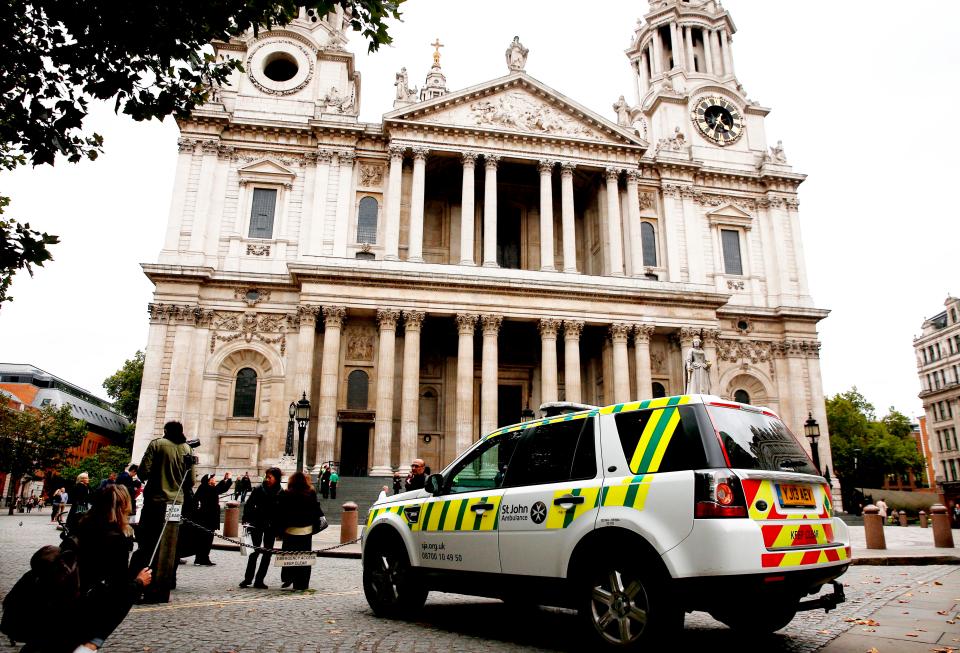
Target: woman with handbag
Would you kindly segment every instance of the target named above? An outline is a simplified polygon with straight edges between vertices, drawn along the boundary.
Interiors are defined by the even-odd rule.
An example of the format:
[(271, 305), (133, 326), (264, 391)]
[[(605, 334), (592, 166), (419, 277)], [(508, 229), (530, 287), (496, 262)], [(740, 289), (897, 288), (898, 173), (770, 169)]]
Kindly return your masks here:
[[(312, 535), (324, 528), (326, 521), (320, 508), (317, 495), (311, 484), (308, 476), (301, 472), (296, 472), (289, 477), (287, 488), (279, 496), (279, 529), (283, 540), (282, 551), (311, 551)], [(281, 569), (282, 587), (286, 588), (292, 585), (295, 590), (306, 590), (309, 585), (312, 567), (308, 566), (290, 567), (286, 566)]]

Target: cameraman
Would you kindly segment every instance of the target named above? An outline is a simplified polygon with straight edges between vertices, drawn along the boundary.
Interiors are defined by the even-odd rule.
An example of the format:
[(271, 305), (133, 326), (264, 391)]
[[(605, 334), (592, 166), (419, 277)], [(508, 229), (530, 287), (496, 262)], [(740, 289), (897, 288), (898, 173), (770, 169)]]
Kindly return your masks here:
[[(194, 482), (191, 447), (184, 436), (182, 424), (171, 420), (164, 425), (164, 437), (152, 440), (148, 445), (138, 469), (139, 475), (146, 485), (143, 492), (144, 502), (137, 532), (138, 548), (131, 562), (131, 568), (139, 569), (150, 565), (150, 559), (163, 533), (167, 506), (175, 502), (181, 505), (191, 496)], [(168, 602), (169, 590), (176, 587), (176, 567), (174, 566), (173, 578), (165, 579), (155, 576), (154, 590), (144, 597), (144, 602)], [(152, 566), (156, 569), (156, 560)]]

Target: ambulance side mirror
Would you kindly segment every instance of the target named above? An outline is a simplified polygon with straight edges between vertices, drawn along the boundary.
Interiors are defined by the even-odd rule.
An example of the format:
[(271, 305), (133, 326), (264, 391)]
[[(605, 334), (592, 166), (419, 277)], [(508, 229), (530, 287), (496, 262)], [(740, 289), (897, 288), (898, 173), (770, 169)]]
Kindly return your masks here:
[(440, 474), (432, 474), (426, 480), (424, 489), (431, 495), (438, 495), (441, 491), (443, 483), (443, 476)]

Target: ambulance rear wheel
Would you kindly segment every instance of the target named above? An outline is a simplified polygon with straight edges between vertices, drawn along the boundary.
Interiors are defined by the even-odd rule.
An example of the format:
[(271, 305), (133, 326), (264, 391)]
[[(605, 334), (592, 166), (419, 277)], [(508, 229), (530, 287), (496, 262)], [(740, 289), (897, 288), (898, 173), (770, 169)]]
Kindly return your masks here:
[(377, 616), (394, 617), (409, 615), (422, 608), (429, 593), (417, 576), (416, 571), (412, 568), (405, 548), (397, 536), (379, 538), (369, 544), (363, 558), (363, 587), (365, 596), (372, 610)]
[(683, 613), (671, 600), (668, 585), (669, 579), (652, 564), (644, 564), (644, 560), (632, 560), (619, 556), (604, 560), (597, 560), (591, 563), (579, 586), (580, 599), (578, 612), (593, 641), (611, 650), (636, 650), (682, 629)]

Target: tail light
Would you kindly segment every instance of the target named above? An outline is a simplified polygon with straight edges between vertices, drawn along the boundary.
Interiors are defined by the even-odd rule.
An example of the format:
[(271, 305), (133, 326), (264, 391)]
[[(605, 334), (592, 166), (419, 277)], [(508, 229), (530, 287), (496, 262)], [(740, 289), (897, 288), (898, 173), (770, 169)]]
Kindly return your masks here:
[(745, 498), (739, 479), (728, 470), (705, 470), (695, 472), (695, 518), (744, 518), (748, 516)]

